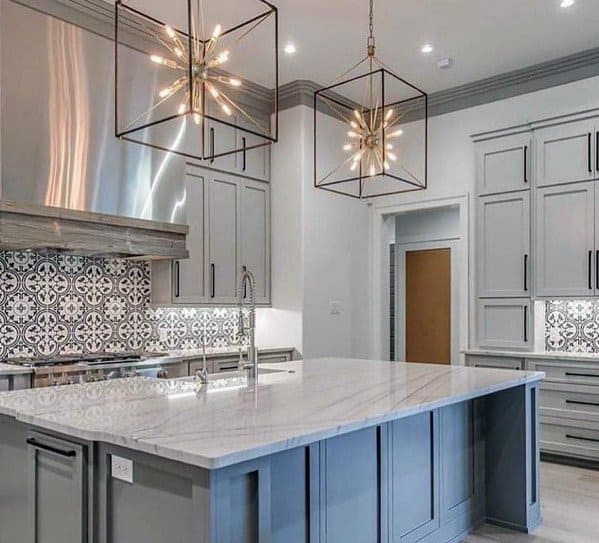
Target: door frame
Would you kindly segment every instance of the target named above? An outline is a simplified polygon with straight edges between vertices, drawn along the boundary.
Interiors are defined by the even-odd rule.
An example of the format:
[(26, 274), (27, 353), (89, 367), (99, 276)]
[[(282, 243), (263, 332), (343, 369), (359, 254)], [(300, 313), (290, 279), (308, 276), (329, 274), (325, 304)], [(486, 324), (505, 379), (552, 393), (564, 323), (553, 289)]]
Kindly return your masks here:
[(459, 248), (459, 240), (441, 240), (439, 241), (432, 241), (405, 243), (396, 243), (396, 276), (395, 305), (396, 309), (395, 318), (395, 361), (406, 361), (406, 343), (405, 339), (406, 307), (405, 284), (406, 284), (405, 263), (406, 253), (425, 250), (450, 249), (450, 271), (451, 275), (450, 290), (450, 315), (451, 323), (450, 338), (451, 364), (458, 360), (460, 352), (459, 343), (459, 300), (460, 296), (459, 263), (457, 252)]
[[(468, 193), (452, 197), (442, 197), (419, 201), (405, 202), (406, 198), (415, 195), (401, 195), (396, 198), (370, 202), (370, 242), (369, 246), (370, 274), (370, 302), (369, 306), (370, 318), (370, 358), (377, 360), (388, 360), (389, 334), (389, 244), (394, 233), (395, 215), (405, 212), (419, 210), (429, 210), (441, 207), (458, 206), (460, 231), (456, 255), (460, 263), (459, 316), (460, 327), (459, 334), (459, 351), (468, 347), (474, 311), (474, 302), (470, 277), (472, 268), (471, 242), (474, 238), (474, 226), (470, 220), (472, 203), (472, 195)], [(464, 365), (464, 355), (460, 353), (453, 363)]]

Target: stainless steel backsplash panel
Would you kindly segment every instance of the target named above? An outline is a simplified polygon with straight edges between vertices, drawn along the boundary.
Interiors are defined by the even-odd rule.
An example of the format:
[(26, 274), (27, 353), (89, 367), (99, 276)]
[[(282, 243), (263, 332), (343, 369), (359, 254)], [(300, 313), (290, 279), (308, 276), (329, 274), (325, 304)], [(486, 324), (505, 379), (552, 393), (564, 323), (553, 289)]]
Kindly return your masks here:
[(0, 127), (1, 199), (171, 222), (185, 223), (184, 184), (185, 163), (182, 158), (118, 140), (114, 137), (114, 47), (111, 41), (73, 25), (5, 0), (0, 0), (0, 76), (1, 92)]

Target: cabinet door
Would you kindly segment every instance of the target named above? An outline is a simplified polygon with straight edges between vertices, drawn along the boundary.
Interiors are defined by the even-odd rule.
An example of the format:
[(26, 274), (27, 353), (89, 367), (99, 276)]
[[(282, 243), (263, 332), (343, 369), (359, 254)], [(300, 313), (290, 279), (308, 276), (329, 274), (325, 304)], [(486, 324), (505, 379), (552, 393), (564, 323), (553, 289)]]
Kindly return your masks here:
[(212, 119), (207, 119), (206, 128), (207, 155), (209, 156), (207, 166), (229, 172), (234, 172), (236, 165), (236, 154), (222, 154), (237, 149), (236, 132), (235, 128), (223, 123), (227, 122), (235, 126), (238, 121), (237, 115), (234, 113), (230, 116), (225, 115), (218, 105), (211, 102), (208, 109), (209, 114), (225, 122), (219, 122)]
[(87, 541), (87, 521), (85, 461), (84, 448), (80, 445), (64, 441), (35, 432), (30, 432), (27, 439), (30, 477), (29, 496), (32, 525), (35, 543), (81, 543)]
[(527, 189), (530, 187), (531, 159), (531, 133), (526, 133), (496, 139), (477, 144), (478, 166), (477, 176), (478, 180), (478, 194), (488, 194)]
[(595, 177), (594, 153), (595, 141), (595, 123), (592, 119), (539, 129), (536, 133), (536, 186), (550, 185), (590, 180)]
[[(237, 146), (245, 151), (236, 155), (236, 161), (237, 171), (241, 174), (245, 176), (267, 181), (270, 179), (270, 145), (256, 147), (254, 146), (266, 143), (264, 139), (254, 134), (241, 130), (237, 130)], [(253, 132), (264, 133), (270, 124), (270, 117), (262, 114), (252, 114), (252, 120), (239, 114), (239, 126), (240, 126)]]
[(187, 237), (187, 245), (189, 253), (189, 259), (175, 261), (173, 270), (174, 276), (173, 300), (177, 303), (191, 303), (203, 301), (205, 296), (205, 266), (204, 262), (205, 250), (204, 220), (205, 212), (205, 194), (206, 176), (198, 174), (189, 174), (186, 178), (185, 206), (186, 210), (186, 221), (189, 227), (189, 233)]
[(208, 187), (209, 223), (207, 244), (209, 252), (207, 275), (209, 279), (208, 284), (208, 301), (212, 303), (233, 303), (236, 299), (236, 295), (239, 272), (237, 248), (238, 190), (238, 184), (235, 179), (219, 174), (215, 174), (210, 178)]
[(246, 181), (241, 184), (241, 223), (240, 228), (241, 266), (247, 268), (254, 276), (256, 280), (256, 302), (262, 304), (269, 303), (270, 299), (270, 192), (269, 185), (259, 182)]
[(536, 192), (536, 295), (541, 296), (586, 296), (594, 294), (593, 268), (594, 232), (594, 195), (595, 189), (593, 181), (565, 186), (541, 188)]
[(479, 314), (478, 319), (478, 341), (479, 347), (485, 347), (515, 349), (527, 349), (531, 343), (530, 325), (531, 321), (530, 308), (530, 301), (522, 299), (497, 299), (493, 300), (481, 299), (478, 303)]
[(530, 198), (529, 191), (491, 196), (479, 197), (478, 226), (478, 276), (480, 297), (529, 297), (530, 257)]

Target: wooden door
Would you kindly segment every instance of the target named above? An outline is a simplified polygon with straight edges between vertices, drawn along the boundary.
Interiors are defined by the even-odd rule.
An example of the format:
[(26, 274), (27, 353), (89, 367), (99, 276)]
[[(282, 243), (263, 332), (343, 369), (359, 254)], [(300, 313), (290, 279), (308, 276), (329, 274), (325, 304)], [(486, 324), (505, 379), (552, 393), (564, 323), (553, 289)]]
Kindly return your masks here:
[(490, 194), (530, 188), (531, 140), (530, 133), (525, 133), (501, 138), (477, 144), (478, 164), (478, 194)]
[(406, 361), (413, 362), (451, 364), (451, 252), (449, 248), (438, 249), (413, 251), (406, 251), (405, 285), (406, 297), (405, 332), (406, 338)]
[(594, 276), (594, 205), (594, 181), (554, 187), (544, 187), (537, 190), (536, 197), (536, 295), (545, 297), (578, 296), (595, 295)]
[(477, 234), (478, 246), (478, 284), (480, 297), (529, 297), (530, 271), (530, 198), (529, 191), (479, 197), (478, 230)]

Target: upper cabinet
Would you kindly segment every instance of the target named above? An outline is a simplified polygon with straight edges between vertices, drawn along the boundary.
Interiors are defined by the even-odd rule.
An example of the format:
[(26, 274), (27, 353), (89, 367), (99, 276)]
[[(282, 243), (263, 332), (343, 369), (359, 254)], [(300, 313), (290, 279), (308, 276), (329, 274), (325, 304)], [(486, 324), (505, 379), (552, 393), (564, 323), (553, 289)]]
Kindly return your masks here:
[(595, 118), (541, 128), (535, 131), (536, 149), (536, 186), (543, 186), (585, 181), (591, 180), (599, 177), (599, 150), (597, 146), (599, 135), (597, 130), (598, 122)]
[(152, 302), (159, 305), (232, 305), (237, 303), (239, 278), (243, 268), (251, 271), (256, 280), (256, 304), (266, 305), (270, 304), (270, 184), (195, 167), (191, 167), (186, 179), (186, 213), (190, 231), (188, 241), (189, 259), (166, 263), (162, 262), (153, 264), (152, 285)]
[(477, 143), (477, 167), (478, 193), (482, 195), (529, 189), (531, 180), (532, 148), (532, 140), (531, 133), (513, 135)]
[(530, 297), (530, 271), (531, 267), (530, 252), (530, 192), (515, 192), (504, 194), (480, 197), (478, 203), (477, 253), (478, 257), (478, 285), (480, 297)]
[(595, 182), (587, 182), (561, 186), (539, 188), (536, 192), (536, 292), (537, 296), (586, 296), (593, 295), (597, 286), (595, 278), (595, 189)]

